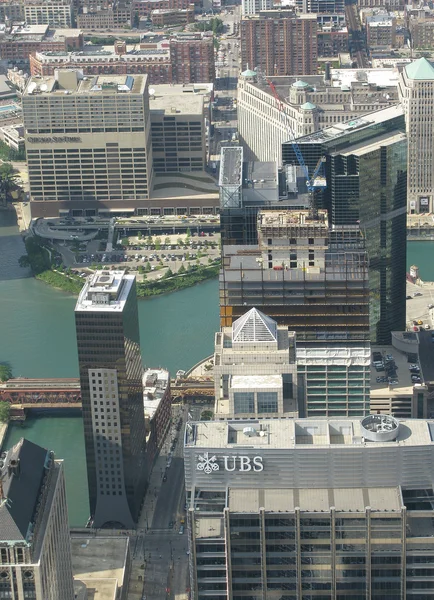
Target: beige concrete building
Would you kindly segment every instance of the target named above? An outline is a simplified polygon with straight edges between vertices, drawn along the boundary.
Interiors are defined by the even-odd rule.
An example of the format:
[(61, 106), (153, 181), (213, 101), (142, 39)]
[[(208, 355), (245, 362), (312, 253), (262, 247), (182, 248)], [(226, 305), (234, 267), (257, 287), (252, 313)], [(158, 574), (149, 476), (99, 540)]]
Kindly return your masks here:
[(205, 102), (209, 107), (209, 88), (205, 85), (202, 89), (198, 88), (196, 93), (194, 86), (170, 85), (159, 85), (152, 88), (149, 101), (150, 105), (154, 173), (177, 172), (204, 171), (206, 166), (206, 143)]
[(221, 332), (216, 333), (215, 342), (214, 367), (215, 395), (215, 418), (220, 420), (237, 419), (290, 417), (298, 416), (297, 412), (295, 338), (295, 332), (288, 332), (288, 327), (278, 325), (273, 319), (253, 308), (233, 323), (232, 327), (223, 327)]
[(434, 212), (434, 141), (433, 137), (434, 117), (434, 67), (425, 58), (421, 58), (402, 69), (399, 80), (399, 92), (405, 115), (408, 140), (408, 161), (407, 192), (408, 214)]
[[(330, 80), (318, 75), (298, 77), (271, 77), (283, 104), (287, 124), (296, 138), (316, 132), (323, 128), (353, 119), (398, 102), (397, 80), (399, 76), (393, 68), (388, 69), (330, 69)], [(243, 146), (246, 160), (281, 161), (281, 144), (289, 139), (288, 128), (282, 120), (272, 92), (266, 80), (253, 70), (246, 70), (241, 75), (238, 82), (238, 124), (240, 139)]]
[(40, 25), (44, 24), (56, 27), (71, 27), (72, 23), (72, 14), (73, 6), (71, 0), (51, 0), (53, 1), (35, 2), (25, 2), (24, 7), (24, 16), (25, 20), (28, 25)]
[(147, 75), (81, 77), (78, 71), (57, 71), (54, 77), (31, 78), (22, 97), (25, 135), (33, 216), (52, 216), (64, 211), (85, 210), (92, 214), (101, 209), (106, 211), (131, 208), (141, 201), (149, 198), (153, 175)]

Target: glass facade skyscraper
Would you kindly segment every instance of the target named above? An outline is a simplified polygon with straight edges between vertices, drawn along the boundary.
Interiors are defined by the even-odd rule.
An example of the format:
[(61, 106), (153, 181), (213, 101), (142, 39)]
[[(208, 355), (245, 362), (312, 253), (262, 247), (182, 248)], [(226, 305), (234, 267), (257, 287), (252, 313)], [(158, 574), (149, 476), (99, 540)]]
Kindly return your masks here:
[(91, 519), (95, 528), (107, 526), (134, 528), (138, 518), (146, 483), (145, 450), (145, 423), (144, 419), (142, 373), (135, 278), (120, 271), (97, 271), (86, 283), (79, 296), (75, 310), (80, 377)]
[[(370, 335), (372, 343), (388, 344), (392, 330), (405, 330), (406, 221), (407, 187), (407, 142), (403, 112), (401, 106), (393, 106), (345, 124), (338, 124), (297, 140), (310, 173), (314, 171), (319, 159), (325, 156), (325, 173), (328, 187), (316, 195), (317, 207), (327, 208), (331, 225), (351, 225), (358, 224), (365, 238), (369, 262), (370, 311)], [(284, 164), (298, 164), (292, 145), (286, 142), (282, 150)]]

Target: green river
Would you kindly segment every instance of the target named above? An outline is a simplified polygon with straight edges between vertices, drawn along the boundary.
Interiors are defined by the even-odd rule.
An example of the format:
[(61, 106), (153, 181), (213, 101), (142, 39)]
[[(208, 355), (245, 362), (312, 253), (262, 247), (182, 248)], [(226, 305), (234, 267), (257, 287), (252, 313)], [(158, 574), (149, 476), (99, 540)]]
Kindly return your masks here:
[[(0, 338), (0, 362), (6, 361), (11, 364), (15, 376), (36, 377), (75, 377), (78, 373), (74, 327), (74, 297), (53, 289), (30, 277), (28, 271), (19, 267), (17, 261), (24, 252), (24, 247), (16, 226), (13, 213), (0, 212), (0, 300), (2, 311)], [(143, 364), (150, 366), (165, 366), (174, 375), (178, 369), (186, 369), (213, 352), (214, 333), (218, 327), (218, 281), (210, 281), (189, 289), (165, 296), (139, 301), (140, 330)], [(11, 425), (4, 447), (8, 448), (23, 436), (55, 451), (58, 458), (64, 458), (70, 519), (72, 525), (84, 525), (88, 516), (88, 507), (82, 421), (78, 416), (29, 417), (24, 425)], [(408, 243), (408, 265), (418, 264), (422, 279), (434, 281), (434, 241)]]

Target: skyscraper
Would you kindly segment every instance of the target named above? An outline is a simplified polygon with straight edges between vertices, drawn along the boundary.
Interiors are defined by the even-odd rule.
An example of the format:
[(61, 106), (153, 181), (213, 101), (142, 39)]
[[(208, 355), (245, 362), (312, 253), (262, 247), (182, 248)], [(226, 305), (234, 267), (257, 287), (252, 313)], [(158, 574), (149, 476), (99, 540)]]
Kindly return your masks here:
[(434, 142), (433, 138), (434, 118), (434, 66), (423, 57), (404, 67), (400, 74), (398, 88), (405, 115), (408, 141), (408, 171), (407, 206), (409, 214), (434, 212)]
[(149, 197), (152, 186), (153, 171), (149, 111), (148, 82), (146, 75), (109, 75), (83, 76), (79, 71), (58, 70), (54, 76), (31, 78), (22, 97), (32, 216), (57, 216), (71, 213), (78, 216), (114, 213), (114, 210), (131, 212)]
[(389, 416), (373, 415), (362, 419), (278, 419), (188, 423), (184, 449), (190, 544), (191, 599), (246, 600), (280, 599), (291, 600), (431, 600), (434, 596), (432, 573), (434, 562), (434, 464), (433, 423), (423, 420), (406, 420), (399, 422)]
[(143, 407), (142, 371), (135, 278), (122, 271), (97, 271), (85, 284), (79, 296), (75, 310), (78, 354), (82, 400), (91, 519), (94, 527), (121, 526), (132, 529), (137, 521), (146, 485), (145, 456), (145, 425)]
[(2, 456), (0, 496), (0, 597), (5, 599), (60, 600), (74, 600), (73, 579), (70, 540), (63, 465), (62, 461), (55, 460), (53, 453), (25, 439), (21, 439), (17, 444), (7, 451), (6, 456)]
[(357, 225), (332, 227), (328, 225), (327, 211), (320, 209), (314, 219), (308, 210), (269, 210), (257, 212), (257, 244), (222, 244), (223, 265), (220, 276), (220, 310), (222, 326), (234, 325), (234, 320), (242, 316), (249, 307), (256, 307), (280, 324), (286, 326), (296, 334), (297, 392), (299, 416), (355, 416), (369, 414), (370, 345), (369, 340), (369, 293), (367, 259), (363, 238)]
[[(358, 225), (365, 239), (369, 262), (370, 312), (370, 338), (372, 343), (389, 344), (392, 331), (401, 331), (405, 329), (406, 234), (407, 184), (407, 143), (403, 110), (401, 106), (393, 106), (345, 123), (332, 126), (310, 135), (298, 138), (297, 142), (311, 174), (320, 160), (325, 159), (326, 190), (317, 193), (316, 204), (328, 210), (330, 225), (337, 226)], [(291, 143), (284, 143), (282, 148), (283, 164), (299, 165)]]

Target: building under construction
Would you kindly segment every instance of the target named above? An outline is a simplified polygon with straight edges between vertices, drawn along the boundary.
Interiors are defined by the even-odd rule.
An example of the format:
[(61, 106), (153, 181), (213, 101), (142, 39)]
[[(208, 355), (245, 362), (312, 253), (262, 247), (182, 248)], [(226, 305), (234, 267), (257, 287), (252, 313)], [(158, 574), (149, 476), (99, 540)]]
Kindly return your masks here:
[(250, 307), (256, 307), (281, 324), (286, 325), (296, 332), (298, 341), (311, 342), (334, 340), (344, 340), (348, 342), (363, 342), (369, 340), (369, 296), (367, 262), (363, 239), (357, 226), (329, 228), (326, 210), (320, 210), (317, 219), (313, 219), (308, 210), (291, 210), (285, 211), (268, 210), (259, 212), (257, 221), (258, 245), (223, 245), (223, 267), (220, 278), (220, 292), (221, 326), (229, 326)]

